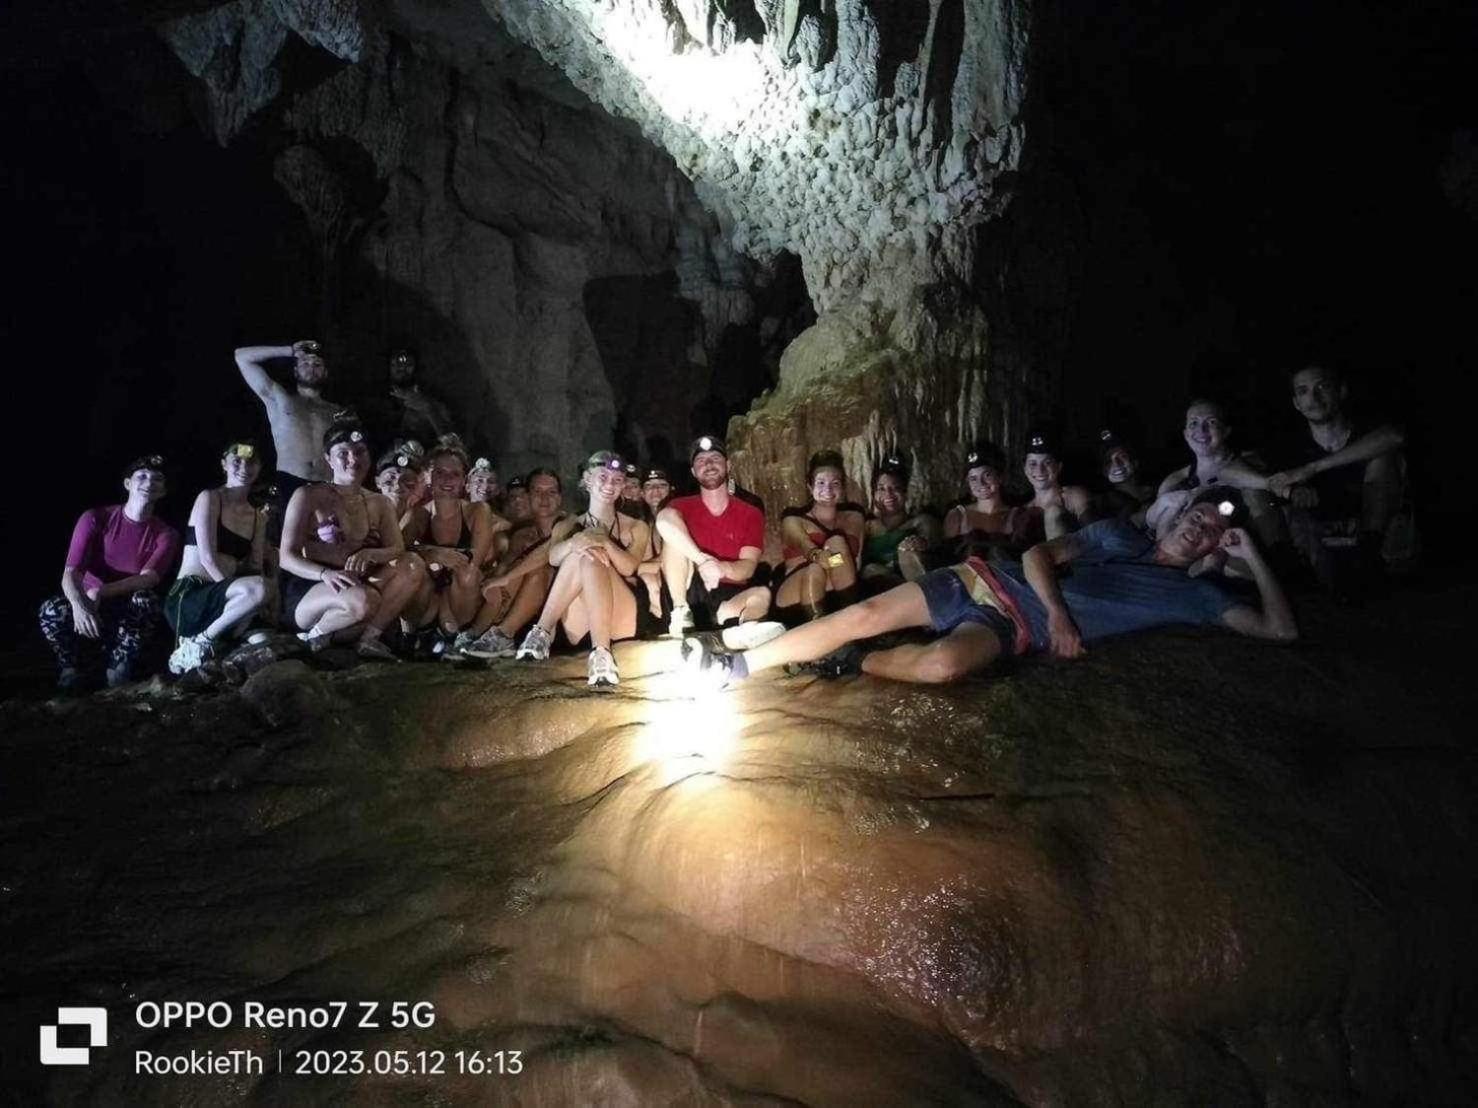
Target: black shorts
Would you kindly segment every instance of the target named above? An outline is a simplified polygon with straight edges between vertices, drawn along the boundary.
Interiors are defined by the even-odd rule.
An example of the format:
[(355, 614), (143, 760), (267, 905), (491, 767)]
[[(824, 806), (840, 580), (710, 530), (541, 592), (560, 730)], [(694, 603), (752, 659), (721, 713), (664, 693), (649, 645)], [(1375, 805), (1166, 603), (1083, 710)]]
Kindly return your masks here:
[(694, 618), (695, 630), (718, 630), (720, 626), (717, 617), (718, 610), (728, 599), (757, 586), (752, 582), (738, 584), (720, 583), (713, 591), (707, 588), (698, 572), (694, 568), (687, 592), (687, 601)]
[(295, 618), (296, 608), (311, 589), (320, 582), (302, 578), (285, 570), (280, 570), (278, 576), (279, 604), (279, 623), (287, 629), (298, 630)]
[(225, 611), (226, 595), (232, 580), (216, 582), (202, 576), (185, 576), (177, 579), (167, 595), (164, 606), (166, 620), (179, 637), (189, 637), (201, 633)]

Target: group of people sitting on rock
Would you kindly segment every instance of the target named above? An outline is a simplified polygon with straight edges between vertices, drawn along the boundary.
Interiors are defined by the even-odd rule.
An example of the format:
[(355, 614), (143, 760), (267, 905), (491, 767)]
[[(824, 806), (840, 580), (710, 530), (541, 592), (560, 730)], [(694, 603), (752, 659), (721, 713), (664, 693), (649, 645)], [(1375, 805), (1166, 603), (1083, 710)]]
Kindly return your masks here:
[[(1031, 496), (1007, 497), (1012, 468), (997, 448), (982, 442), (964, 455), (962, 500), (940, 513), (910, 505), (910, 466), (898, 455), (875, 465), (867, 507), (848, 501), (845, 459), (835, 450), (818, 451), (807, 464), (805, 503), (784, 510), (774, 533), (757, 498), (734, 485), (724, 441), (710, 434), (693, 441), (687, 458), (696, 493), (675, 496), (671, 474), (659, 467), (639, 468), (608, 449), (590, 454), (578, 473), (578, 504), (568, 506), (560, 474), (544, 467), (503, 484), (488, 458), (472, 456), (457, 435), (438, 429), (446, 409), (418, 392), (404, 354), (392, 358), (391, 375), (406, 420), (438, 433), (429, 447), (406, 435), (375, 459), (365, 423), (321, 396), (327, 368), (316, 342), (240, 349), (235, 357), (244, 379), (267, 407), (278, 471), (265, 483), (257, 444), (234, 441), (221, 453), (222, 485), (198, 493), (183, 537), (154, 512), (167, 487), (164, 460), (151, 454), (123, 467), (124, 503), (85, 511), (75, 526), (58, 594), (41, 605), (40, 626), (57, 659), (63, 689), (88, 687), (101, 667), (110, 686), (138, 678), (166, 624), (176, 636), (169, 671), (209, 675), (265, 644), (265, 628), (280, 622), (312, 653), (342, 643), (366, 658), (547, 659), (559, 633), (574, 647), (588, 642), (588, 684), (619, 684), (613, 642), (664, 635), (682, 639), (685, 664), (720, 685), (786, 663), (921, 682), (951, 680), (1004, 656), (1039, 650), (1073, 658), (1093, 639), (1166, 624), (1220, 624), (1249, 635), (1286, 642), (1298, 634), (1291, 607), (1271, 566), (1303, 566), (1328, 587), (1344, 590), (1402, 566), (1414, 554), (1399, 429), (1352, 418), (1345, 382), (1327, 367), (1305, 366), (1292, 376), (1292, 402), (1305, 422), (1273, 469), (1256, 451), (1237, 449), (1223, 409), (1202, 399), (1188, 406), (1183, 435), (1192, 459), (1156, 484), (1143, 480), (1136, 451), (1107, 430), (1097, 445), (1101, 468), (1092, 481), (1064, 485), (1062, 454), (1045, 433), (1032, 433), (1020, 466)], [(278, 385), (264, 363), (292, 357), (296, 388)], [(910, 628), (934, 635), (929, 641), (868, 642)]]

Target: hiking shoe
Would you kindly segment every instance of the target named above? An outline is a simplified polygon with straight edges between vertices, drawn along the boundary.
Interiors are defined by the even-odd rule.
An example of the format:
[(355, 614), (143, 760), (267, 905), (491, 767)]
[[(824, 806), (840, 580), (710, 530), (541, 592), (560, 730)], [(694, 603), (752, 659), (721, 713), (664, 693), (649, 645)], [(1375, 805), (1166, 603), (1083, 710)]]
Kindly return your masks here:
[(611, 687), (619, 685), (619, 673), (610, 648), (594, 647), (590, 652), (588, 659), (588, 685), (594, 687)]
[(675, 606), (670, 612), (668, 634), (669, 638), (681, 639), (695, 624), (689, 606), (683, 606), (679, 607)]
[(733, 681), (732, 669), (733, 661), (732, 656), (714, 648), (709, 641), (697, 636), (685, 638), (681, 648), (684, 672), (702, 688), (716, 690), (728, 688)]
[(380, 661), (399, 661), (396, 655), (379, 637), (361, 638), (357, 643), (356, 652), (359, 657), (367, 660)]
[(552, 634), (535, 623), (527, 633), (523, 642), (519, 647), (515, 656), (519, 660), (529, 659), (539, 661), (547, 660), (550, 655), (550, 650), (552, 643)]
[(296, 633), (296, 638), (304, 644), (312, 653), (317, 654), (328, 648), (332, 643), (332, 634), (321, 634), (315, 635), (308, 631)]
[(458, 632), (455, 636), (440, 654), (441, 660), (456, 661), (460, 660), (468, 648), (475, 642), (477, 637), (470, 632), (465, 630)]
[(808, 662), (791, 664), (785, 667), (787, 674), (793, 676), (805, 674), (831, 679), (860, 675), (862, 671), (862, 661), (866, 654), (856, 643), (848, 643), (821, 658)]
[(215, 651), (214, 643), (202, 633), (194, 636), (180, 637), (177, 646), (168, 659), (167, 668), (171, 674), (181, 675), (195, 669), (213, 658)]
[(777, 638), (787, 630), (782, 623), (771, 621), (753, 621), (723, 628), (720, 636), (724, 647), (730, 650), (748, 650)]
[(462, 648), (461, 653), (467, 657), (481, 659), (513, 658), (517, 652), (517, 645), (513, 639), (494, 626), (482, 635), (471, 640), (469, 644)]

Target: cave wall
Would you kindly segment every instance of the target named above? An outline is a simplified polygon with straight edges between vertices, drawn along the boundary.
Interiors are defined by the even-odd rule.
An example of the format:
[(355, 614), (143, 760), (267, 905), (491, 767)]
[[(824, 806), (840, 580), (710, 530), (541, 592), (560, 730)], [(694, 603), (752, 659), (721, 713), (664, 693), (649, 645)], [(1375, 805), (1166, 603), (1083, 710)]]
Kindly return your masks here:
[(304, 212), (320, 255), (319, 325), (350, 391), (364, 397), (384, 388), (384, 353), (399, 344), (418, 350), (426, 386), (446, 396), (473, 442), (512, 470), (553, 463), (569, 473), (586, 451), (614, 442), (626, 450), (680, 444), (715, 403), (723, 419), (750, 396), (716, 401), (715, 372), (736, 331), (754, 336), (780, 322), (756, 315), (753, 291), (769, 279), (763, 268), (737, 254), (668, 156), (586, 99), (528, 49), (509, 38), (476, 3), (288, 4), (242, 0), (164, 22), (160, 33), (202, 84), (207, 123), (221, 142), (255, 142), (273, 159), (278, 184)]
[[(628, 449), (652, 438), (674, 442), (743, 410), (762, 387), (775, 387), (728, 427), (737, 472), (775, 510), (799, 495), (805, 456), (821, 446), (841, 447), (858, 490), (882, 453), (901, 449), (915, 461), (915, 500), (952, 495), (965, 444), (985, 432), (1015, 447), (1031, 410), (1054, 403), (1058, 368), (1045, 347), (1016, 343), (1003, 256), (983, 231), (1007, 213), (1024, 164), (1027, 83), (1036, 15), (1022, 0), (482, 0), (433, 5), (412, 0), (238, 0), (164, 21), (160, 32), (207, 91), (209, 126), (226, 142), (273, 115), (284, 136), (277, 175), (317, 228), (324, 252), (325, 327), (353, 320), (344, 344), (360, 359), (363, 335), (431, 335), (452, 395), (476, 430), (521, 464), (555, 452), (565, 463), (619, 429)], [(792, 257), (798, 260), (817, 320), (770, 362), (793, 309), (781, 303), (761, 317), (755, 302)], [(622, 302), (651, 306), (644, 328), (622, 320)], [(653, 340), (634, 355), (630, 340), (644, 330)], [(619, 325), (595, 336), (591, 318)]]

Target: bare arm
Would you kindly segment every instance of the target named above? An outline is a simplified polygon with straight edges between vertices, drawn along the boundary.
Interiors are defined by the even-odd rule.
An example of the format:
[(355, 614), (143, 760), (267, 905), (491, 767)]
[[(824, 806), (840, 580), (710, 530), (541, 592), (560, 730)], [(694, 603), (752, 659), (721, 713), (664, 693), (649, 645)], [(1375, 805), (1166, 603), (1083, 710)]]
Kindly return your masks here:
[(310, 487), (302, 487), (293, 492), (285, 513), (279, 557), (279, 564), (282, 569), (308, 580), (321, 580), (327, 567), (310, 560), (304, 554), (307, 544), (308, 527), (311, 522), (312, 510), (309, 503)]
[(962, 505), (958, 505), (949, 510), (944, 520), (944, 537), (949, 538), (958, 538), (967, 528), (967, 519), (966, 508)]
[(1071, 562), (1081, 551), (1081, 542), (1075, 534), (1069, 534), (1032, 546), (1023, 557), (1023, 568), (1027, 580), (1047, 611), (1050, 648), (1054, 656), (1065, 658), (1078, 657), (1084, 653), (1081, 637), (1062, 596), (1056, 575), (1058, 568)]
[(294, 346), (255, 346), (238, 348), (235, 352), (235, 360), (239, 371), (251, 390), (265, 403), (271, 403), (283, 390), (271, 377), (263, 363), (272, 358), (289, 358), (294, 356)]
[(227, 579), (227, 575), (220, 567), (216, 559), (216, 528), (219, 518), (219, 505), (208, 489), (199, 494), (191, 512), (190, 523), (196, 538), (197, 554), (201, 564), (212, 581), (217, 582)]
[(633, 523), (631, 549), (624, 549), (617, 543), (607, 538), (604, 545), (605, 553), (609, 564), (623, 577), (631, 577), (635, 575), (641, 563), (639, 553), (645, 550), (647, 546), (649, 533), (647, 524), (641, 520)]
[(1269, 478), (1268, 486), (1276, 495), (1287, 497), (1292, 486), (1306, 482), (1319, 474), (1349, 465), (1363, 463), (1401, 448), (1405, 442), (1404, 432), (1393, 425), (1384, 425), (1369, 432), (1338, 450), (1298, 467), (1278, 473)]
[(1240, 604), (1228, 608), (1222, 615), (1222, 624), (1241, 634), (1276, 642), (1292, 642), (1298, 638), (1298, 629), (1292, 609), (1282, 588), (1260, 551), (1243, 528), (1231, 528), (1222, 537), (1223, 548), (1244, 562), (1257, 586), (1262, 609)]
[(800, 516), (790, 515), (783, 519), (781, 525), (781, 536), (784, 543), (789, 546), (800, 551), (802, 556), (809, 559), (821, 549), (811, 540), (806, 530), (804, 521)]

